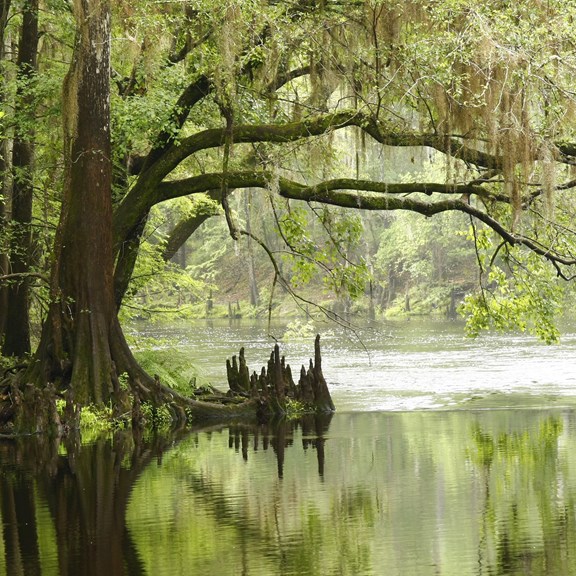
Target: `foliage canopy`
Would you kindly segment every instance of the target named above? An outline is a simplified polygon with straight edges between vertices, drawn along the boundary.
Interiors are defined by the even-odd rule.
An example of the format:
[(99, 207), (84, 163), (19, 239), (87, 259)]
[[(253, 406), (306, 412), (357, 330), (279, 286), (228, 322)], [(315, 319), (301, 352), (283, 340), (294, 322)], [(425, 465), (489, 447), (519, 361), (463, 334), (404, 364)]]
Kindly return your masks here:
[[(171, 274), (163, 283), (178, 292), (200, 293), (203, 286), (219, 287), (211, 263), (222, 248), (221, 233), (202, 243), (206, 261), (189, 266), (186, 281), (170, 260), (207, 220), (216, 231), (223, 221), (236, 246), (248, 253), (246, 270), (254, 277), (254, 253), (265, 255), (274, 281), (308, 305), (293, 289), (322, 272), (330, 289), (356, 298), (378, 274), (407, 286), (425, 275), (444, 276), (451, 266), (480, 289), (466, 301), (472, 333), (488, 327), (531, 329), (550, 342), (557, 337), (553, 322), (559, 303), (558, 279), (571, 280), (576, 259), (573, 227), (576, 148), (573, 72), (576, 62), (573, 34), (576, 1), (520, 2), (491, 0), (480, 5), (469, 0), (400, 1), (392, 0), (292, 0), (193, 0), (181, 2), (141, 2), (4, 0), (0, 5), (2, 40), (1, 66), (2, 184), (1, 285), (18, 285), (38, 298), (34, 313), (46, 330), (37, 365), (52, 363), (39, 379), (64, 382), (79, 371), (74, 357), (78, 350), (96, 349), (78, 335), (80, 314), (98, 315), (86, 279), (102, 284), (102, 325), (97, 329), (106, 361), (95, 363), (105, 374), (115, 363), (133, 379), (147, 379), (127, 349), (114, 312), (150, 280), (158, 284), (159, 271)], [(6, 38), (29, 32), (36, 17), (37, 65), (23, 69), (21, 46), (12, 54)], [(31, 171), (33, 212), (24, 218), (17, 215), (19, 178)], [(35, 149), (35, 160), (18, 164), (10, 153), (12, 142), (23, 140)], [(402, 211), (435, 218), (416, 227), (399, 217), (367, 215)], [(86, 231), (83, 248), (73, 248), (76, 265), (64, 262), (73, 237)], [(83, 52), (94, 29), (104, 40), (91, 43), (111, 50)], [(465, 256), (458, 231), (467, 230), (474, 249)], [(87, 125), (96, 126), (83, 141), (86, 150), (73, 156)], [(32, 240), (28, 245), (13, 241), (21, 226)], [(101, 178), (89, 161), (90, 155), (102, 157)], [(23, 261), (24, 270), (12, 275), (9, 262)], [(43, 282), (50, 277), (50, 289), (37, 290), (30, 280)], [(448, 246), (438, 239), (447, 233), (458, 239)], [(104, 69), (105, 81), (86, 87)], [(79, 195), (91, 186), (107, 192)], [(1, 335), (13, 329), (0, 318)], [(479, 266), (470, 279), (470, 258)], [(96, 197), (103, 202), (82, 213)], [(373, 247), (362, 232), (371, 228)], [(112, 282), (114, 303), (110, 306), (108, 292)], [(67, 130), (60, 137), (61, 113)], [(98, 222), (101, 243), (94, 242)], [(102, 278), (93, 272), (101, 264)], [(390, 244), (400, 245), (391, 255)]]

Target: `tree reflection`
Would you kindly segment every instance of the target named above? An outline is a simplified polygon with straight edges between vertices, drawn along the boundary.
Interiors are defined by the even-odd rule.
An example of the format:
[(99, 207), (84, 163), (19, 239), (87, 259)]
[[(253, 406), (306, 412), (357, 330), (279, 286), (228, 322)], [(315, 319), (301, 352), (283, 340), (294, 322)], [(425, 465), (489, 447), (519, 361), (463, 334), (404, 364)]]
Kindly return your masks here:
[[(0, 442), (0, 510), (3, 528), (2, 539), (6, 574), (11, 576), (38, 575), (45, 572), (39, 543), (51, 536), (52, 540), (48, 545), (52, 553), (51, 562), (60, 575), (139, 575), (147, 573), (132, 536), (126, 525), (126, 513), (131, 494), (138, 479), (152, 461), (161, 461), (164, 454), (192, 434), (229, 428), (229, 446), (248, 459), (250, 451), (272, 449), (276, 455), (279, 479), (283, 476), (286, 450), (293, 442), (295, 429), (301, 428), (304, 448), (316, 448), (319, 474), (324, 472), (324, 435), (328, 428), (330, 417), (312, 416), (298, 421), (283, 421), (258, 425), (238, 424), (224, 427), (200, 428), (142, 439), (124, 430), (83, 445), (77, 436), (70, 435), (63, 443), (42, 437), (7, 439)], [(242, 539), (248, 548), (248, 542), (265, 542), (267, 538), (259, 527), (246, 518), (238, 518), (238, 511), (231, 508), (225, 498), (206, 485), (200, 476), (192, 474), (187, 478), (195, 492), (202, 495), (205, 505), (213, 510), (219, 522), (225, 524), (231, 522), (241, 528)], [(51, 526), (42, 525), (38, 518), (45, 518), (40, 509), (47, 510)], [(276, 542), (270, 540), (270, 553)]]
[(16, 576), (41, 574), (41, 567), (37, 529), (35, 489), (35, 477), (42, 471), (53, 474), (57, 457), (58, 442), (44, 437), (31, 439), (23, 439), (0, 442), (0, 461), (2, 465), (0, 480), (0, 512), (2, 517), (4, 553), (7, 574)]
[[(241, 562), (243, 574), (251, 574), (257, 564), (256, 573), (301, 574), (323, 574), (321, 551), (327, 535), (331, 540), (334, 536), (330, 526), (349, 522), (348, 510), (335, 504), (332, 521), (326, 525), (321, 521), (318, 509), (302, 510), (298, 517), (303, 523), (301, 529), (288, 530), (284, 524), (287, 520), (285, 507), (297, 507), (301, 504), (295, 499), (291, 499), (290, 490), (285, 491), (281, 488), (286, 470), (286, 454), (288, 449), (294, 446), (296, 438), (300, 438), (303, 451), (314, 450), (316, 454), (318, 476), (323, 479), (325, 463), (325, 444), (332, 414), (316, 414), (293, 420), (280, 420), (254, 425), (239, 423), (222, 428), (228, 433), (228, 447), (240, 455), (245, 462), (249, 462), (251, 454), (272, 450), (275, 456), (277, 468), (277, 480), (259, 478), (252, 496), (245, 495), (244, 505), (239, 505), (238, 495), (229, 485), (231, 478), (213, 470), (206, 474), (200, 466), (188, 468), (183, 479), (191, 489), (203, 514), (213, 519), (220, 532), (225, 533)], [(339, 562), (346, 562), (349, 555), (344, 550)], [(370, 494), (364, 494), (364, 504), (371, 501)], [(299, 484), (290, 482), (291, 487)], [(355, 493), (357, 500), (362, 496)], [(222, 569), (231, 567), (222, 565)]]
[(40, 437), (5, 440), (0, 445), (1, 476), (0, 480), (1, 508), (6, 571), (12, 576), (42, 574), (39, 550), (38, 506), (47, 506), (52, 519), (56, 540), (58, 571), (59, 575), (143, 574), (143, 569), (131, 537), (125, 526), (125, 515), (130, 493), (138, 477), (152, 460), (160, 457), (174, 443), (175, 437), (156, 436), (143, 443), (128, 432), (120, 431), (111, 436), (100, 438), (89, 444), (81, 445), (77, 437), (69, 436), (63, 444)]
[(486, 574), (494, 575), (529, 574), (536, 576), (552, 574), (573, 574), (576, 569), (576, 561), (568, 551), (573, 550), (576, 543), (574, 530), (569, 519), (575, 517), (576, 508), (574, 498), (561, 493), (564, 487), (563, 472), (559, 467), (559, 440), (563, 430), (562, 420), (558, 417), (550, 417), (542, 421), (536, 432), (508, 432), (495, 435), (482, 430), (479, 426), (474, 427), (472, 434), (473, 442), (469, 457), (479, 471), (484, 485), (482, 521), (482, 530), (478, 552), (479, 575)]
[(325, 441), (324, 437), (328, 430), (333, 413), (320, 413), (305, 415), (297, 419), (286, 420), (282, 419), (267, 422), (256, 425), (240, 424), (229, 426), (229, 447), (241, 452), (244, 460), (248, 460), (250, 438), (252, 434), (253, 449), (255, 452), (259, 450), (261, 445), (263, 450), (267, 450), (271, 446), (277, 456), (278, 477), (283, 479), (284, 469), (285, 449), (293, 444), (295, 431), (301, 429), (302, 436), (302, 446), (304, 450), (311, 448), (316, 450), (318, 465), (318, 473), (322, 478), (324, 474), (325, 456), (324, 447)]

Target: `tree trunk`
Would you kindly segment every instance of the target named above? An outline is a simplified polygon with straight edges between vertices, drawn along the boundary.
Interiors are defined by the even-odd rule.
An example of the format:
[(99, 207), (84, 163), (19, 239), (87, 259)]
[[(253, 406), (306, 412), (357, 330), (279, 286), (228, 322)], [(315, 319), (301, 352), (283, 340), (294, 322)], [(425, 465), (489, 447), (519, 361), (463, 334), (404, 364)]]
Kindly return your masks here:
[[(16, 125), (12, 161), (13, 176), (12, 197), (12, 227), (10, 255), (10, 273), (15, 274), (26, 274), (30, 267), (32, 241), (31, 230), (33, 195), (34, 134), (30, 126), (34, 125), (34, 97), (31, 92), (31, 82), (35, 76), (38, 44), (38, 0), (26, 0), (23, 9), (23, 16), (18, 55), (18, 84), (15, 113), (22, 118), (21, 123)], [(4, 356), (22, 356), (30, 352), (29, 299), (29, 278), (24, 276), (10, 284), (8, 291), (6, 326), (3, 352)]]
[[(8, 187), (6, 180), (6, 176), (9, 165), (8, 156), (8, 147), (6, 137), (6, 125), (0, 117), (0, 133), (5, 136), (0, 141), (0, 275), (4, 275), (8, 273), (8, 265), (7, 247), (2, 236), (3, 231), (6, 229), (6, 195)], [(0, 106), (3, 105), (5, 98), (5, 69), (4, 65), (5, 53), (5, 31), (8, 20), (8, 16), (11, 0), (0, 0)], [(7, 301), (7, 287), (5, 283), (0, 282), (0, 346), (2, 345), (6, 323)]]
[(118, 255), (114, 275), (114, 293), (116, 309), (119, 310), (130, 283), (140, 248), (140, 241), (146, 225), (148, 213), (146, 217), (141, 220), (136, 229), (126, 241), (124, 241), (118, 251)]
[(51, 276), (51, 304), (32, 371), (36, 382), (58, 381), (62, 385), (70, 385), (75, 401), (81, 404), (106, 402), (111, 398), (113, 362), (111, 347), (111, 329), (117, 321), (114, 308), (113, 289), (110, 127), (109, 92), (110, 64), (110, 6), (108, 0), (74, 0), (77, 33), (73, 58), (64, 86), (65, 181), (62, 210), (56, 237)]
[(248, 233), (248, 237), (247, 241), (248, 245), (247, 263), (248, 277), (250, 289), (250, 302), (252, 306), (259, 306), (259, 293), (255, 269), (255, 263), (253, 249), (253, 243), (251, 233), (251, 212), (250, 193), (248, 190), (244, 197), (244, 203), (246, 222), (246, 230)]
[[(8, 293), (6, 284), (0, 282), (0, 350), (4, 339), (7, 311)], [(4, 187), (2, 182), (3, 178), (0, 175), (0, 233), (5, 230), (6, 222), (6, 205), (3, 199)], [(9, 262), (2, 238), (0, 235), (0, 276), (7, 274), (9, 270)], [(0, 144), (0, 172), (3, 172), (5, 164), (2, 160), (2, 154), (5, 148)]]

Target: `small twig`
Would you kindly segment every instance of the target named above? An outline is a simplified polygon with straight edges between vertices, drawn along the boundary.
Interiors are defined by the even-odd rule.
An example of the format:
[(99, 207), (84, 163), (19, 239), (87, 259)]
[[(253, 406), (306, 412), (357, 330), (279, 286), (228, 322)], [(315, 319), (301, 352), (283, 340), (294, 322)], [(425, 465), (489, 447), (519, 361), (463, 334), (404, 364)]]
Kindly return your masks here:
[(275, 273), (269, 306), (268, 331), (270, 327), (272, 306), (272, 296), (275, 286), (279, 280), (288, 293), (293, 299), (297, 306), (306, 313), (308, 313), (302, 304), (310, 305), (320, 311), (327, 319), (352, 332), (370, 359), (370, 354), (366, 346), (359, 335), (357, 330), (352, 323), (346, 320), (340, 315), (317, 303), (305, 298), (293, 290), (288, 281), (282, 275), (278, 264), (270, 248), (259, 237), (241, 228), (239, 234), (252, 238), (267, 254), (274, 269)]
[(504, 241), (502, 241), (497, 247), (492, 256), (490, 262), (490, 266), (494, 266), (493, 265), (497, 256), (502, 248), (503, 247), (507, 245), (508, 244)]

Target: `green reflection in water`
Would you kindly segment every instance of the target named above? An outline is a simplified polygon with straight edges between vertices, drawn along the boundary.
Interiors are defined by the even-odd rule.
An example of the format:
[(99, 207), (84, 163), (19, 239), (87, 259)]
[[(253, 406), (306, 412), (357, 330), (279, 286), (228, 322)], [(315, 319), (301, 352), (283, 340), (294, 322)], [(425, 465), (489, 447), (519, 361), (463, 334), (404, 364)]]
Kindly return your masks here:
[(180, 435), (141, 439), (122, 433), (83, 446), (69, 441), (65, 448), (38, 438), (0, 443), (0, 511), (3, 531), (0, 541), (0, 575), (41, 574), (172, 575), (417, 575), (493, 575), (576, 576), (576, 414), (571, 411), (506, 410), (467, 412), (358, 413), (336, 414), (331, 421), (314, 420), (255, 427), (245, 425), (221, 426), (184, 432)]
[[(576, 574), (576, 561), (569, 552), (574, 549), (574, 497), (576, 478), (571, 459), (575, 438), (572, 412), (498, 411), (385, 414), (336, 414), (323, 441), (322, 474), (318, 474), (318, 455), (313, 448), (302, 449), (308, 438), (301, 430), (273, 432), (277, 438), (268, 440), (270, 448), (263, 451), (262, 430), (226, 430), (199, 434), (170, 453), (162, 469), (149, 469), (135, 489), (127, 520), (147, 568), (161, 574), (447, 574), (553, 574)], [(143, 513), (144, 502), (155, 504)]]
[(576, 557), (570, 552), (574, 549), (574, 530), (570, 525), (575, 517), (573, 481), (574, 477), (565, 451), (562, 418), (551, 417), (541, 421), (532, 433), (525, 431), (503, 432), (496, 434), (486, 432), (477, 424), (473, 431), (474, 444), (471, 453), (471, 460), (478, 468), (484, 483), (484, 507), (482, 513), (482, 530), (478, 553), (479, 564), (495, 564), (502, 574), (573, 574), (576, 569)]

